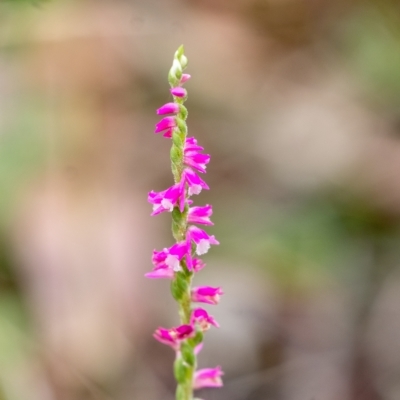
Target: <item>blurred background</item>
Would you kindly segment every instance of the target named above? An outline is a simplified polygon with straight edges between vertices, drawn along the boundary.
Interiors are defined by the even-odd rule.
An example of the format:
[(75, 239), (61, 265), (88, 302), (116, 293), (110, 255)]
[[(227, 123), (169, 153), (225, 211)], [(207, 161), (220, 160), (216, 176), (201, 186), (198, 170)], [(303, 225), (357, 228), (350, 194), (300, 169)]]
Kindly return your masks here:
[(400, 0), (77, 0), (1, 0), (0, 5), (0, 400), (173, 400), (175, 386), (172, 373), (173, 351), (151, 338), (155, 327), (177, 325), (177, 311), (166, 281), (147, 281), (142, 275), (151, 269), (151, 250), (171, 246), (170, 214), (151, 219), (147, 191), (160, 191), (173, 184), (169, 164), (169, 141), (153, 134), (156, 108), (169, 101), (167, 75), (175, 49), (183, 42), (189, 61), (189, 130), (213, 157), (206, 178), (212, 190), (195, 198), (197, 205), (213, 204), (215, 226), (208, 230), (222, 242), (203, 258), (209, 265), (195, 277), (197, 284), (222, 285), (226, 293), (218, 307), (208, 309), (222, 326), (207, 333), (199, 367), (224, 366), (226, 386), (219, 390), (203, 390), (198, 396), (215, 400), (400, 400)]

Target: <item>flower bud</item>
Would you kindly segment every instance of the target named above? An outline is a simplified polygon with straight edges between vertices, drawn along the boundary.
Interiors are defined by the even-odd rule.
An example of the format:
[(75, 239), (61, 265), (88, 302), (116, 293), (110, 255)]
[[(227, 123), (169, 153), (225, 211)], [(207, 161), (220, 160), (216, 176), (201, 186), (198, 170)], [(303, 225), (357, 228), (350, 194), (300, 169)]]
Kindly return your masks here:
[(191, 76), (192, 75), (183, 73), (181, 78), (180, 80), (180, 84), (182, 84), (188, 81), (191, 77)]
[(159, 115), (170, 114), (177, 114), (180, 110), (180, 108), (178, 104), (171, 102), (165, 104), (157, 110), (157, 114)]
[(182, 69), (185, 69), (188, 63), (187, 57), (183, 54), (182, 54), (179, 59), (180, 63), (182, 67)]
[(177, 97), (182, 98), (186, 97), (187, 96), (187, 92), (184, 88), (180, 87), (175, 87), (171, 89), (170, 90), (171, 94)]

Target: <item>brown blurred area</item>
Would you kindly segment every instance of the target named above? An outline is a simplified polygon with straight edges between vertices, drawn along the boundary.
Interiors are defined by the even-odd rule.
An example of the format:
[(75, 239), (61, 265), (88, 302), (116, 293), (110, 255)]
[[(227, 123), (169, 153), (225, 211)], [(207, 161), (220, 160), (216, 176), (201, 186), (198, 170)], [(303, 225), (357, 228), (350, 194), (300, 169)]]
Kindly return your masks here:
[(151, 252), (172, 245), (169, 214), (152, 219), (146, 193), (163, 190), (172, 183), (168, 140), (153, 134), (156, 108), (169, 100), (167, 74), (175, 50), (183, 42), (189, 61), (189, 130), (212, 157), (206, 179), (212, 189), (195, 199), (198, 205), (213, 203), (215, 227), (210, 229), (222, 244), (204, 257), (208, 267), (196, 276), (196, 284), (222, 285), (225, 293), (219, 306), (209, 309), (222, 326), (207, 333), (199, 367), (223, 366), (225, 388), (198, 393), (206, 400), (400, 400), (400, 2), (396, 0), (329, 1), (325, 0), (102, 0), (3, 0), (0, 4), (0, 400), (162, 400), (174, 399), (173, 352), (151, 338), (155, 327), (176, 325), (179, 318), (166, 281), (147, 281), (143, 276), (151, 267)]

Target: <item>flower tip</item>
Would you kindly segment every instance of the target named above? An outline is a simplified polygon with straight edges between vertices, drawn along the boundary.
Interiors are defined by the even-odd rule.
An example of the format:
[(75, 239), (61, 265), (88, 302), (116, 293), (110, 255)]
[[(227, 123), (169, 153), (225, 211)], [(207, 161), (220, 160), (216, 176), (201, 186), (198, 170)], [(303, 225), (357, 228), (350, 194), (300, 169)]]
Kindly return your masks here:
[(175, 103), (171, 102), (165, 104), (159, 108), (156, 111), (158, 115), (173, 114), (175, 114), (179, 112), (179, 105)]
[(213, 241), (211, 243), (215, 245), (219, 245), (220, 243), (217, 239), (216, 240), (214, 235), (212, 235), (212, 237)]
[(181, 57), (184, 53), (184, 46), (182, 43), (178, 48), (175, 53), (175, 57), (177, 58)]
[(181, 85), (182, 84), (188, 81), (191, 77), (191, 75), (189, 74), (182, 74), (182, 76), (180, 80)]

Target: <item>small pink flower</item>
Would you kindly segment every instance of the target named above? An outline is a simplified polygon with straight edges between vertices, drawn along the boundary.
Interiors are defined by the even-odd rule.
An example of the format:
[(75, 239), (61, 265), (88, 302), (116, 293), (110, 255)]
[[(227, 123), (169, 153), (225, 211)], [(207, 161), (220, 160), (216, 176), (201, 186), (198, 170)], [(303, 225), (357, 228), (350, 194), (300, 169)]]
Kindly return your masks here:
[(159, 115), (170, 114), (177, 114), (179, 111), (179, 105), (175, 103), (171, 102), (165, 104), (157, 110), (157, 114)]
[[(216, 240), (214, 235), (208, 235), (207, 232), (195, 226), (190, 226), (188, 229), (186, 239), (188, 243), (189, 243), (193, 240), (197, 246), (196, 247), (196, 252), (199, 256), (207, 253), (211, 245), (219, 245), (219, 242)], [(188, 246), (190, 249), (189, 245)]]
[(153, 209), (152, 216), (159, 214), (165, 211), (171, 212), (178, 203), (178, 201), (180, 198), (179, 205), (181, 212), (183, 212), (185, 204), (185, 192), (183, 182), (176, 184), (162, 192), (157, 192), (151, 191), (148, 195), (148, 202), (153, 204)]
[(184, 150), (187, 151), (201, 151), (205, 149), (197, 144), (197, 139), (194, 137), (189, 137), (191, 138), (186, 138), (184, 146)]
[(189, 168), (187, 168), (183, 170), (182, 179), (188, 183), (188, 192), (189, 196), (200, 193), (202, 189), (208, 190), (209, 186), (193, 171)]
[(208, 164), (210, 160), (210, 155), (206, 154), (201, 154), (200, 151), (202, 151), (203, 147), (197, 145), (197, 140), (193, 137), (186, 139), (184, 147), (184, 163), (188, 166), (193, 168), (203, 173), (207, 172), (206, 171), (206, 164)]
[(182, 84), (188, 81), (191, 77), (191, 75), (189, 74), (182, 74), (180, 81), (180, 84)]
[(157, 133), (161, 132), (170, 128), (174, 128), (177, 125), (175, 117), (170, 116), (168, 117), (164, 117), (160, 122), (156, 124), (155, 129), (155, 133)]
[(154, 266), (153, 270), (145, 274), (145, 277), (152, 279), (160, 279), (164, 278), (168, 279), (172, 279), (177, 271), (181, 271), (182, 269), (180, 262), (186, 254), (187, 250), (187, 246), (186, 242), (181, 242), (175, 244), (169, 248), (165, 248), (161, 251), (154, 250), (153, 252), (152, 261)]
[(165, 248), (161, 251), (154, 250), (153, 252), (152, 261), (156, 269), (157, 268), (164, 268), (168, 267), (175, 271), (180, 271), (181, 269), (179, 263), (185, 255), (187, 250), (187, 246), (185, 242), (178, 242), (169, 248)]
[(162, 343), (171, 346), (175, 351), (179, 350), (180, 342), (195, 335), (195, 329), (190, 325), (182, 325), (174, 328), (166, 329), (161, 327), (156, 330), (153, 335), (155, 339)]
[(170, 345), (171, 347), (175, 348), (176, 344), (176, 340), (175, 339), (171, 334), (170, 330), (163, 328), (160, 327), (154, 332), (153, 337), (160, 342), (164, 344)]
[(221, 378), (224, 374), (219, 366), (215, 368), (209, 368), (201, 369), (195, 372), (194, 377), (194, 381), (193, 385), (194, 389), (198, 389), (206, 387), (222, 387), (223, 383)]
[(194, 223), (208, 225), (215, 225), (211, 222), (210, 217), (212, 214), (212, 206), (207, 204), (206, 206), (200, 207), (193, 207), (189, 208), (188, 217), (188, 222), (190, 223)]
[(191, 251), (191, 244), (188, 240), (187, 242), (187, 246), (186, 263), (188, 270), (191, 271), (198, 272), (203, 269), (206, 265), (200, 258), (192, 258)]
[(193, 258), (191, 261), (191, 266), (194, 271), (197, 272), (204, 268), (206, 265), (201, 259), (197, 258)]
[(220, 297), (223, 293), (222, 289), (221, 287), (199, 286), (200, 287), (195, 287), (192, 289), (191, 296), (193, 302), (198, 302), (215, 305), (219, 303)]
[(170, 138), (172, 138), (172, 136), (174, 128), (170, 128), (168, 129), (163, 133), (163, 137)]
[(206, 154), (202, 154), (196, 153), (198, 154), (186, 155), (184, 157), (184, 161), (185, 165), (189, 166), (199, 171), (200, 172), (205, 173), (206, 171), (206, 165), (210, 160), (210, 156)]
[(177, 97), (184, 98), (182, 97), (186, 97), (187, 93), (187, 92), (184, 88), (180, 87), (176, 87), (171, 89), (170, 90), (171, 94)]
[(211, 326), (212, 325), (216, 327), (220, 327), (218, 323), (212, 316), (208, 314), (206, 310), (202, 308), (197, 308), (193, 310), (191, 317), (191, 324), (194, 325), (198, 324), (203, 332), (207, 331)]

